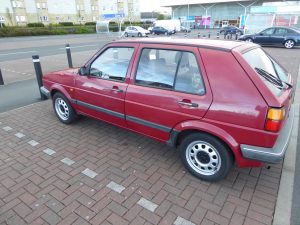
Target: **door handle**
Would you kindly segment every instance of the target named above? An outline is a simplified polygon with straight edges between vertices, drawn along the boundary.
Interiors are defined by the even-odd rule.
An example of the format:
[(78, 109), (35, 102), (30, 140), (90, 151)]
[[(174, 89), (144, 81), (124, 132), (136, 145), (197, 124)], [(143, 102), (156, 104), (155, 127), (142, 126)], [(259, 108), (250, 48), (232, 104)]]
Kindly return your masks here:
[(118, 88), (117, 86), (113, 86), (111, 90), (115, 92), (119, 93), (123, 92), (123, 90)]
[(196, 103), (181, 101), (179, 101), (178, 104), (180, 105), (189, 106), (187, 107), (197, 108), (198, 106), (198, 104)]

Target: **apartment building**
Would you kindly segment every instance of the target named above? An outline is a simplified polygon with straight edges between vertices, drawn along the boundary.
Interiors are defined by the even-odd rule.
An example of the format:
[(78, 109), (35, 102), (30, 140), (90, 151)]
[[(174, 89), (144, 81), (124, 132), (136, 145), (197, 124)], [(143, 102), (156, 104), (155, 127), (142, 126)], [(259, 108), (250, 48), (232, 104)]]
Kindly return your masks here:
[(61, 22), (71, 22), (79, 24), (88, 22), (111, 19), (120, 17), (126, 20), (131, 20), (133, 21), (140, 20), (140, 15), (139, 0), (1, 0), (0, 7), (0, 20), (6, 24), (11, 25), (25, 25), (28, 23), (41, 22), (47, 25), (51, 23), (53, 24)]

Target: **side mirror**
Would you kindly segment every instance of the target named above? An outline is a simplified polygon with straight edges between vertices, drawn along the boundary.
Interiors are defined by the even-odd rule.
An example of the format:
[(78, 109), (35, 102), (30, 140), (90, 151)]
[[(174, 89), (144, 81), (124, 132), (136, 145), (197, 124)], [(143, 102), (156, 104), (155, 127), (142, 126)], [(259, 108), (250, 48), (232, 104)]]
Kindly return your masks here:
[(88, 71), (87, 67), (83, 66), (84, 67), (80, 67), (79, 72), (78, 70), (79, 75), (86, 76), (84, 75), (88, 75)]

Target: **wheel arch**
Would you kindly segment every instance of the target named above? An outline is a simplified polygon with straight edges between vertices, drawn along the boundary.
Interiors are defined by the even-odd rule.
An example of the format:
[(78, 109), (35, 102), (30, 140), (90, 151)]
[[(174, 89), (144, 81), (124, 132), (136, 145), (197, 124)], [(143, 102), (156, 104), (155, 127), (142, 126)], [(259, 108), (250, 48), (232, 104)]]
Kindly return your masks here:
[(50, 95), (52, 99), (54, 95), (54, 94), (58, 92), (62, 93), (71, 103), (72, 101), (72, 99), (68, 92), (61, 86), (56, 84), (51, 87)]

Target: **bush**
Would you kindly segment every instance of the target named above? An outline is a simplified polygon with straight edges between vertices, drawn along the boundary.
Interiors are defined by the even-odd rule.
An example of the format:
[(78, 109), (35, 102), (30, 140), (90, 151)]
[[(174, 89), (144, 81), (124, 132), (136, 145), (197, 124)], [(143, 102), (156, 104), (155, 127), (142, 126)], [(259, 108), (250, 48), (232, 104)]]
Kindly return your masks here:
[(42, 23), (29, 23), (28, 22), (27, 27), (43, 27), (46, 26)]
[(85, 25), (89, 26), (90, 25), (96, 25), (96, 22), (86, 22)]
[(73, 22), (59, 22), (60, 25), (65, 26), (74, 26)]

